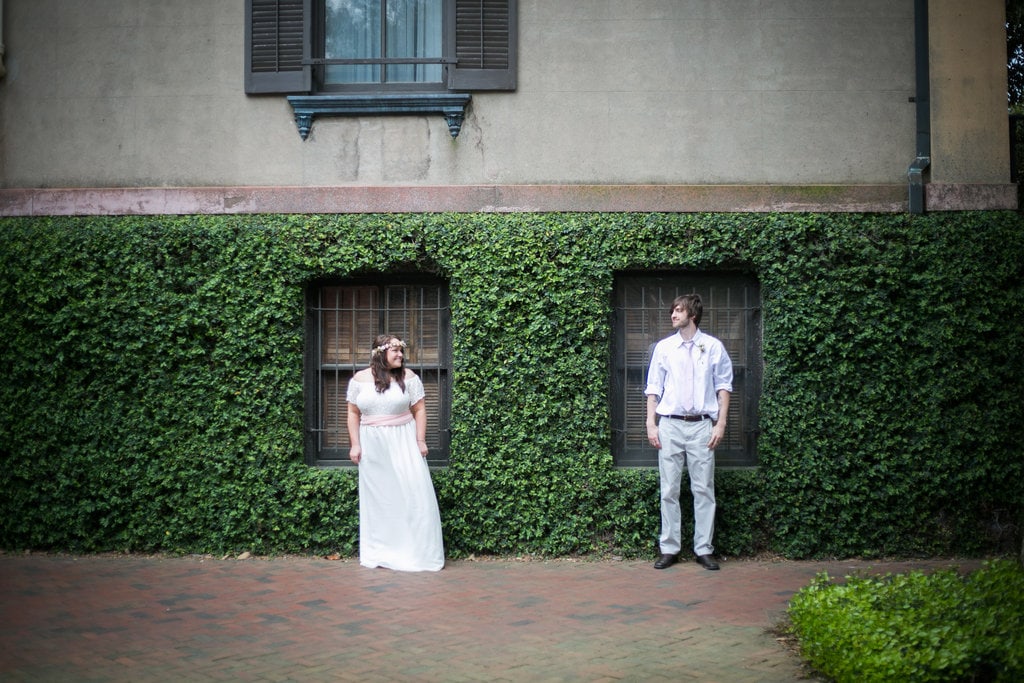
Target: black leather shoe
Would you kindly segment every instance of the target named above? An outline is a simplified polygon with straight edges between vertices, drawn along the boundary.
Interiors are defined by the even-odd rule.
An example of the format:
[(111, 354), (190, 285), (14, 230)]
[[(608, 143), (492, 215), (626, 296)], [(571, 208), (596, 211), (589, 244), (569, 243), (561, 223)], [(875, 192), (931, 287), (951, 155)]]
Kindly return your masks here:
[(719, 570), (720, 566), (716, 563), (711, 555), (702, 555), (696, 557), (696, 562), (708, 570)]
[(678, 558), (676, 554), (661, 554), (654, 564), (654, 569), (664, 569), (669, 567), (676, 563)]

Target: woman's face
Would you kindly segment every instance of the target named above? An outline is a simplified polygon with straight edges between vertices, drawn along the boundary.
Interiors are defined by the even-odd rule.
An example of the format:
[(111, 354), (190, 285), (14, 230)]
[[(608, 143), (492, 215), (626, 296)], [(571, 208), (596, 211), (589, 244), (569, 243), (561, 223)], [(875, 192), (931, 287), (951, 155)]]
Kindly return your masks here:
[(402, 367), (404, 356), (403, 349), (398, 344), (398, 340), (392, 340), (391, 344), (386, 352), (386, 361), (388, 369), (397, 369)]

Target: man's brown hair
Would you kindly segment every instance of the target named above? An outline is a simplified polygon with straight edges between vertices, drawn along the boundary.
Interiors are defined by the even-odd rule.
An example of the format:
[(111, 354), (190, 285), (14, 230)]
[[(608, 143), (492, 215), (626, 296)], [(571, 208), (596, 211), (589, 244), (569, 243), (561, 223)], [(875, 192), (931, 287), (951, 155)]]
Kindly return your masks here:
[(693, 320), (695, 325), (699, 326), (702, 318), (703, 310), (702, 300), (699, 294), (692, 293), (679, 296), (673, 301), (672, 307), (670, 312), (677, 308), (681, 308), (688, 313), (689, 317)]

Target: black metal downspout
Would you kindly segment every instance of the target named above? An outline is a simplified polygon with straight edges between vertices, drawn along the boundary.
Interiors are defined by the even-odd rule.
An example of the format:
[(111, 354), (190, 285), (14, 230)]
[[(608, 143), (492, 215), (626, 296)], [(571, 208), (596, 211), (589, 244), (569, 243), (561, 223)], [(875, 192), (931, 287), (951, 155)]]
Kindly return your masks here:
[(915, 0), (914, 28), (915, 32), (915, 66), (916, 88), (914, 100), (916, 104), (916, 157), (908, 169), (909, 187), (909, 209), (911, 214), (923, 214), (925, 210), (925, 174), (930, 165), (930, 106), (928, 18), (928, 0)]

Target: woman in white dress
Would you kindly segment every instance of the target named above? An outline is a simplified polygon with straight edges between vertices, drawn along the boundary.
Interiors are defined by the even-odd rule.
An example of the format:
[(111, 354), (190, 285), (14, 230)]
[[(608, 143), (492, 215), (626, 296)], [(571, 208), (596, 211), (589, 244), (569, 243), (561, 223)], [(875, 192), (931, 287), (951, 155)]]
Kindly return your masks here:
[(351, 441), (350, 458), (359, 468), (360, 565), (367, 567), (383, 567), (403, 571), (438, 571), (444, 567), (444, 553), (439, 510), (427, 463), (425, 391), (421, 379), (404, 365), (404, 342), (392, 335), (379, 335), (374, 341), (369, 368), (357, 372), (349, 384), (347, 394), (347, 426)]

